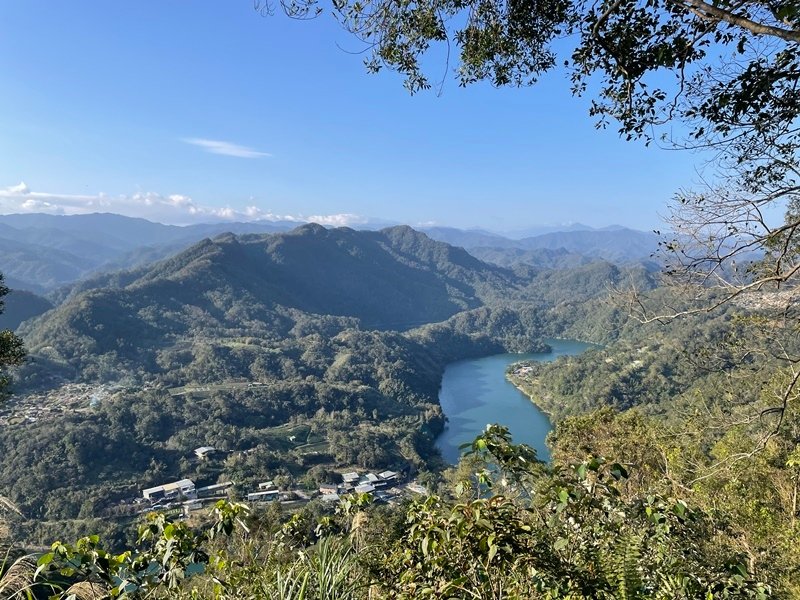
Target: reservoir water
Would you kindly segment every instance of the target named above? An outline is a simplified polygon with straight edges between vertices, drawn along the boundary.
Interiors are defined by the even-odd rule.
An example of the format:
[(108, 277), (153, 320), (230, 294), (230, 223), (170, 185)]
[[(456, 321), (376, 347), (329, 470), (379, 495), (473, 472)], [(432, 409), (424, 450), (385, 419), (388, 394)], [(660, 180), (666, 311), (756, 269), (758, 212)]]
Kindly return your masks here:
[(448, 365), (443, 376), (439, 398), (442, 409), (448, 420), (445, 429), (435, 442), (445, 459), (452, 464), (456, 463), (461, 453), (459, 445), (470, 442), (490, 423), (497, 423), (508, 427), (515, 443), (525, 443), (535, 448), (540, 459), (549, 461), (549, 452), (545, 444), (545, 437), (552, 428), (548, 417), (535, 406), (528, 397), (506, 379), (505, 372), (509, 364), (525, 360), (549, 362), (560, 356), (579, 354), (593, 345), (572, 340), (545, 340), (553, 348), (551, 353), (521, 354), (499, 354), (477, 359), (459, 361)]

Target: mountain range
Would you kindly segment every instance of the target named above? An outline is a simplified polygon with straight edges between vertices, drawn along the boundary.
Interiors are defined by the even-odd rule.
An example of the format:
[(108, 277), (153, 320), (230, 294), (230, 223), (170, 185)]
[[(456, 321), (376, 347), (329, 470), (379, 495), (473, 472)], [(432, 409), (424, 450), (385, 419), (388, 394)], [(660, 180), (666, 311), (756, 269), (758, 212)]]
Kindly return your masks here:
[[(185, 226), (168, 225), (112, 214), (75, 215), (71, 216), (40, 214), (0, 215), (0, 268), (10, 288), (44, 294), (99, 273), (142, 267), (172, 255), (200, 241), (223, 233), (254, 234), (285, 232), (297, 226), (296, 222), (271, 221), (220, 223)], [(622, 264), (648, 259), (657, 246), (655, 234), (617, 227), (598, 230), (572, 225), (565, 231), (553, 232), (517, 239), (482, 230), (466, 230), (444, 227), (421, 228), (430, 238), (463, 248), (482, 260), (506, 266), (522, 263), (545, 268), (574, 265), (590, 260), (603, 259)]]
[[(155, 263), (87, 278), (62, 293), (53, 307), (29, 292), (14, 290), (6, 299), (9, 319), (26, 319), (18, 328), (32, 359), (14, 371), (14, 389), (20, 409), (9, 409), (0, 440), (0, 485), (24, 511), (59, 523), (109, 509), (141, 488), (185, 476), (211, 482), (221, 475), (249, 488), (281, 471), (301, 478), (313, 465), (376, 468), (431, 468), (440, 463), (433, 443), (445, 422), (436, 398), (445, 366), (453, 361), (498, 353), (547, 350), (543, 338), (573, 336), (574, 324), (590, 313), (595, 327), (607, 332), (615, 318), (612, 311), (586, 301), (606, 292), (608, 284), (637, 277), (647, 286), (647, 272), (596, 261), (565, 270), (497, 266), (404, 225), (368, 232), (306, 224), (287, 232), (237, 235), (228, 233), (205, 239)], [(214, 467), (185, 460), (201, 444), (229, 452)], [(295, 443), (293, 431), (303, 429), (302, 442)]]
[[(272, 234), (225, 234), (202, 241), (166, 259), (136, 269), (88, 278), (71, 290), (52, 311), (24, 322), (19, 329), (29, 349), (77, 373), (86, 373), (89, 362), (156, 371), (163, 352), (199, 342), (212, 345), (222, 340), (277, 340), (301, 338), (314, 332), (328, 335), (346, 329), (405, 331), (478, 309), (513, 309), (525, 304), (526, 310), (558, 305), (572, 298), (594, 296), (624, 270), (602, 260), (567, 271), (554, 280), (554, 271), (520, 267), (511, 269), (480, 261), (465, 250), (435, 240), (405, 225), (374, 231), (358, 231), (348, 228), (329, 229), (310, 223), (288, 232)], [(496, 329), (495, 341), (501, 344), (525, 334), (514, 313), (508, 322), (471, 330), (464, 321), (457, 329), (469, 335)], [(40, 313), (51, 307), (45, 303), (39, 307)]]
[(43, 293), (78, 280), (92, 273), (133, 267), (163, 258), (204, 238), (226, 232), (241, 233), (268, 233), (287, 230), (296, 227), (297, 223), (281, 222), (203, 224), (184, 227), (160, 224), (141, 219), (106, 213), (84, 215), (14, 214), (0, 216), (0, 272), (4, 273), (9, 287)]
[(357, 231), (347, 228), (328, 229), (309, 223), (286, 233), (234, 235), (227, 233), (210, 240), (206, 239), (171, 257), (151, 265), (112, 276), (89, 279), (54, 310), (22, 327), (29, 347), (34, 352), (47, 347), (77, 368), (86, 357), (113, 353), (136, 364), (152, 364), (158, 349), (189, 338), (221, 339), (255, 335), (267, 340), (296, 335), (298, 324), (320, 316), (349, 325), (388, 330), (403, 330), (427, 323), (443, 321), (457, 313), (479, 307), (520, 287), (518, 277), (510, 270), (479, 261), (463, 249), (437, 242), (405, 225), (377, 231)]

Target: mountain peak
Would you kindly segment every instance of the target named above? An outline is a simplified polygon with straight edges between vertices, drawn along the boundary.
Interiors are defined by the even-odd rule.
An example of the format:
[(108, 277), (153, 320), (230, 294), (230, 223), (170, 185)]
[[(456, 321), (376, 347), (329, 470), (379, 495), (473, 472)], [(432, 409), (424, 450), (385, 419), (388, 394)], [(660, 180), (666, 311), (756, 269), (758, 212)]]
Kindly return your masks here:
[(311, 222), (313, 223), (307, 223), (299, 226), (290, 232), (290, 233), (298, 235), (316, 235), (314, 236), (322, 235), (328, 233), (328, 230), (323, 226), (319, 224)]

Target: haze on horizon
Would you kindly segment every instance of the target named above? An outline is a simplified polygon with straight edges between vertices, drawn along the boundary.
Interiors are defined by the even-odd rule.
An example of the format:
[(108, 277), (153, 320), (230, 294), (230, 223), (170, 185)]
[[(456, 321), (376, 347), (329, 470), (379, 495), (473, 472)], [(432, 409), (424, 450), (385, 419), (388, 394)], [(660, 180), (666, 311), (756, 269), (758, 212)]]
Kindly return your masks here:
[(249, 1), (222, 3), (204, 0), (192, 4), (192, 11), (156, 2), (110, 4), (94, 1), (75, 7), (35, 1), (0, 5), (5, 30), (0, 46), (0, 213), (43, 212), (54, 214), (116, 213), (171, 224), (261, 220), (315, 221), (327, 226), (407, 223), (413, 226), (448, 226), (510, 232), (536, 226), (582, 223), (596, 228), (616, 224), (646, 230), (659, 227), (666, 201), (680, 188), (694, 184), (702, 157), (620, 140), (613, 130), (596, 130), (583, 99), (572, 98), (563, 73), (553, 73), (531, 89), (498, 90), (484, 84), (462, 90), (449, 78), (440, 91), (410, 96), (393, 73), (368, 76), (356, 52), (359, 46), (328, 17), (300, 23), (278, 15), (262, 19)]

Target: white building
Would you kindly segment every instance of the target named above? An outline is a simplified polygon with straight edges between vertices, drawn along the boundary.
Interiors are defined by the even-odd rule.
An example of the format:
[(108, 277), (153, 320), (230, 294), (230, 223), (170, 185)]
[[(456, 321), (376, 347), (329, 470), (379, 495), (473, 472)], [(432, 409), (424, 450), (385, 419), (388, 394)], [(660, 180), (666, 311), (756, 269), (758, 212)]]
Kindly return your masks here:
[(194, 453), (200, 460), (206, 459), (210, 455), (216, 452), (216, 448), (209, 446), (203, 446), (195, 449)]
[(144, 498), (153, 502), (163, 499), (176, 499), (182, 496), (187, 499), (197, 499), (196, 490), (194, 482), (189, 479), (184, 479), (178, 481), (143, 490), (143, 494)]
[(388, 470), (377, 474), (381, 479), (387, 482), (391, 482), (396, 481), (398, 477), (398, 473)]

